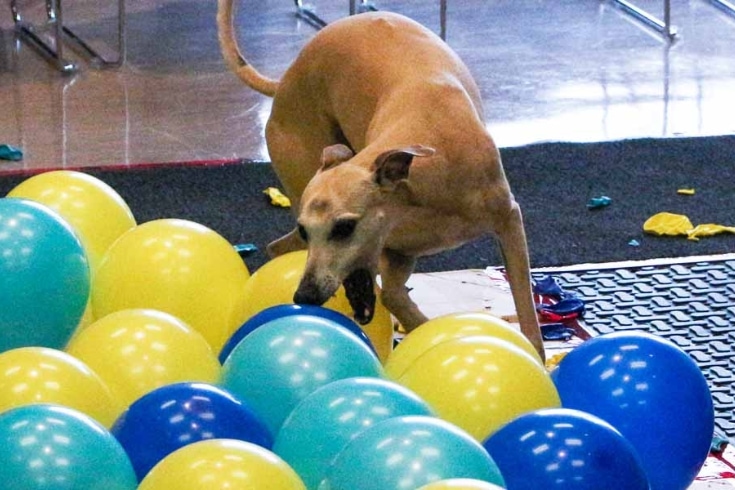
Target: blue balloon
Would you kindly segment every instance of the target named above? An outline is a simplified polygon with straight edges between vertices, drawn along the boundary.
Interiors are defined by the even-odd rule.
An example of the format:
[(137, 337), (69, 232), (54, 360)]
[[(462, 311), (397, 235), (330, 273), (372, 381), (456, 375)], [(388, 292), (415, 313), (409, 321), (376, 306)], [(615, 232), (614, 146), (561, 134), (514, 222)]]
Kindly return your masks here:
[(182, 447), (198, 441), (221, 438), (243, 440), (271, 450), (274, 437), (256, 414), (244, 403), (238, 400), (223, 389), (204, 383), (177, 383), (160, 387), (136, 400), (116, 422), (110, 431), (121, 443), (132, 463), (138, 480), (142, 480), (157, 463), (169, 454)]
[(653, 490), (683, 490), (689, 487), (701, 468), (708, 454), (714, 431), (714, 407), (705, 377), (692, 359), (682, 350), (666, 340), (649, 334), (624, 332), (605, 335), (589, 340), (569, 353), (560, 363), (552, 375), (564, 407), (588, 412), (606, 421), (618, 430), (636, 449)]
[(545, 409), (525, 414), (508, 423), (489, 437), (483, 444), (494, 459), (503, 475), (508, 488), (515, 490), (557, 489), (562, 490), (649, 490), (649, 484), (637, 453), (630, 443), (613, 427), (597, 417), (576, 410), (564, 409)]
[(372, 352), (376, 352), (372, 343), (369, 338), (356, 322), (340, 312), (320, 306), (310, 305), (285, 304), (270, 307), (258, 313), (246, 321), (230, 338), (222, 349), (219, 355), (219, 360), (223, 365), (231, 352), (242, 339), (255, 330), (266, 323), (279, 318), (294, 315), (310, 315), (325, 318), (334, 322), (344, 327), (356, 335), (371, 348)]
[(411, 391), (393, 382), (376, 378), (357, 377), (336, 381), (318, 389), (298, 404), (283, 424), (275, 439), (273, 451), (282, 458), (297, 472), (308, 489), (315, 489), (324, 477), (331, 462), (345, 445), (365, 430), (385, 420), (399, 416), (414, 415), (434, 415), (429, 405)]
[(446, 479), (465, 478), (487, 481), (505, 488), (504, 480), (495, 462), (485, 449), (468, 434), (452, 424), (435, 417), (421, 416), (401, 416), (384, 421), (362, 432), (344, 447), (331, 464), (324, 479), (318, 488), (322, 490), (342, 489), (385, 490), (415, 489), (433, 482)]
[(293, 315), (274, 320), (262, 326), (243, 339), (229, 355), (223, 367), (221, 384), (236, 396), (249, 404), (261, 417), (273, 433), (277, 434), (283, 422), (298, 403), (317, 389), (339, 379), (354, 377), (383, 377), (383, 370), (377, 356), (359, 339), (341, 326), (327, 319), (306, 315)]
[(87, 304), (90, 290), (89, 266), (82, 244), (68, 223), (55, 212), (43, 205), (26, 199), (2, 198), (0, 202), (0, 312), (0, 352), (20, 347), (35, 346), (63, 349), (81, 319)]
[(18, 407), (0, 414), (0, 480), (2, 487), (17, 490), (127, 490), (135, 490), (138, 484), (133, 468), (124, 450), (111, 434), (91, 418), (75, 410), (55, 405), (40, 404)]

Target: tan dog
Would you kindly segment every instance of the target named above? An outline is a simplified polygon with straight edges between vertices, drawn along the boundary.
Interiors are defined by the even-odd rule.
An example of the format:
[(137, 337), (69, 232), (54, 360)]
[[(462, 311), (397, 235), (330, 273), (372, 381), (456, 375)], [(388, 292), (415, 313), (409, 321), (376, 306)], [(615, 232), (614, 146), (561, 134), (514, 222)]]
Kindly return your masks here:
[(358, 322), (367, 323), (372, 317), (375, 301), (373, 281), (380, 273), (383, 303), (409, 332), (427, 320), (410, 298), (405, 286), (418, 257), (451, 249), (489, 233), (497, 235), (504, 257), (507, 272), (522, 331), (543, 356), (543, 345), (532, 296), (526, 240), (520, 210), (509, 189), (496, 146), (485, 128), (480, 93), (467, 68), (439, 37), (412, 20), (392, 13), (366, 13), (340, 20), (317, 32), (279, 82), (262, 76), (240, 55), (233, 29), (232, 0), (219, 0), (218, 25), (222, 53), (229, 67), (251, 88), (275, 98), (265, 137), (275, 170), (297, 213), (298, 228), (267, 247), (272, 256), (309, 246), (306, 270), (293, 300), (298, 303), (324, 304), (343, 283)]

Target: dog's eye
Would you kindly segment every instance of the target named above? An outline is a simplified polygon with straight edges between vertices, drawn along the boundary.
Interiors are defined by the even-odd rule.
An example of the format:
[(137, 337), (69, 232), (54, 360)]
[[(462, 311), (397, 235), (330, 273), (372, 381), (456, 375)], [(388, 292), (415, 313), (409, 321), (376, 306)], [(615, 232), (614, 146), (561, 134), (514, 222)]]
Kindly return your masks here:
[(345, 240), (349, 238), (354, 232), (357, 224), (357, 221), (353, 219), (345, 219), (337, 221), (331, 231), (329, 238), (333, 240)]
[(304, 226), (302, 225), (298, 225), (298, 232), (301, 238), (304, 242), (308, 242), (308, 234)]

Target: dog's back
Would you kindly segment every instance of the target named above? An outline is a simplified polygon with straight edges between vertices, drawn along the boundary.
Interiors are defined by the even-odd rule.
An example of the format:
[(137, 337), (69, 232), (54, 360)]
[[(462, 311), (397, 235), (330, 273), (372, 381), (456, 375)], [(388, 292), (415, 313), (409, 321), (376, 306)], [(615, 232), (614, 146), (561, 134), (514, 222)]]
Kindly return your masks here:
[[(415, 124), (416, 131), (399, 131), (428, 144), (441, 135), (436, 134), (444, 129), (453, 131), (460, 127), (466, 130), (483, 122), (482, 105), (479, 91), (467, 68), (455, 53), (433, 32), (406, 17), (386, 12), (372, 12), (346, 18), (329, 25), (313, 37), (283, 76), (273, 105), (272, 120), (279, 124), (293, 118), (294, 106), (300, 106), (296, 112), (303, 116), (299, 124), (331, 134), (337, 131), (347, 144), (356, 151), (362, 150), (389, 126)], [(442, 121), (451, 121), (451, 128), (442, 128)], [(465, 124), (457, 118), (470, 118)]]

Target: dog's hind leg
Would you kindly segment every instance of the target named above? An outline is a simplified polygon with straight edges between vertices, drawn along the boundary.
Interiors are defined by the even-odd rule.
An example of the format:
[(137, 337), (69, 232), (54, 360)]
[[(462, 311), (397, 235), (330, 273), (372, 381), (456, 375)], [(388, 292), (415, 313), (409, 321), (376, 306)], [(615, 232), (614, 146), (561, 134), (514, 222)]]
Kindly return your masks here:
[(506, 271), (517, 313), (522, 333), (528, 338), (543, 359), (545, 358), (543, 342), (533, 299), (530, 272), (530, 267), (525, 232), (523, 227), (521, 211), (515, 202), (504, 220), (498, 220), (495, 224), (495, 231), (505, 263)]
[(381, 299), (385, 307), (391, 312), (408, 333), (427, 321), (427, 318), (410, 298), (406, 283), (413, 271), (416, 261), (414, 257), (406, 256), (390, 250), (384, 250), (381, 256), (380, 268), (381, 280)]
[[(270, 120), (266, 129), (266, 137), (273, 168), (276, 174), (292, 204), (292, 215), (297, 216), (299, 207), (299, 201), (305, 187), (321, 165), (321, 155), (324, 148), (335, 143), (330, 139), (318, 139), (301, 137), (297, 132), (290, 131), (282, 124)], [(286, 253), (307, 248), (307, 244), (300, 236), (296, 228), (280, 238), (273, 241), (267, 247), (268, 256), (273, 258)]]

